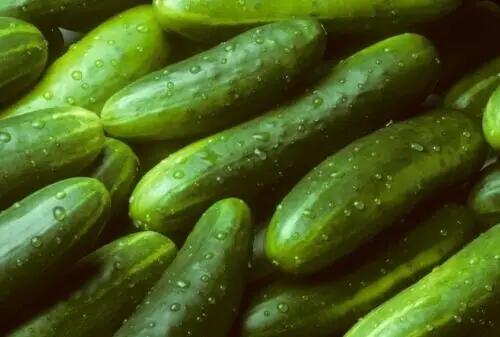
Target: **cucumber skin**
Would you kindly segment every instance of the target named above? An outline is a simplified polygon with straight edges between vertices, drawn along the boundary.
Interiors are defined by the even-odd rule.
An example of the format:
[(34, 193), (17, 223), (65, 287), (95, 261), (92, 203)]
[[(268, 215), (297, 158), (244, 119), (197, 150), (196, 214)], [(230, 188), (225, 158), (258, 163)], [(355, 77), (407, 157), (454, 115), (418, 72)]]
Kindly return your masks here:
[(419, 202), (430, 196), (439, 189), (461, 182), (480, 169), (486, 157), (488, 149), (477, 121), (463, 113), (447, 110), (439, 110), (405, 122), (398, 123), (357, 140), (345, 148), (325, 160), (301, 180), (284, 199), (278, 207), (271, 221), (266, 238), (266, 255), (285, 272), (300, 274), (317, 271), (353, 251), (376, 234), (409, 212)]
[[(251, 306), (244, 315), (242, 337), (316, 337), (340, 335), (349, 329), (361, 317), (380, 304), (406, 287), (412, 284), (443, 262), (475, 237), (478, 232), (473, 214), (464, 207), (449, 205), (440, 209), (425, 221), (409, 231), (402, 237), (388, 238), (391, 242), (390, 247), (380, 247), (371, 254), (369, 258), (349, 273), (329, 281), (311, 281), (277, 282), (265, 288), (256, 295)], [(285, 304), (288, 309), (286, 314), (277, 308)]]
[(251, 255), (251, 243), (252, 237), (250, 209), (239, 199), (225, 199), (218, 202), (208, 209), (198, 222), (174, 260), (162, 277), (137, 310), (113, 337), (164, 337), (205, 336), (208, 332), (211, 337), (225, 337), (233, 322), (245, 287), (245, 279)]
[[(144, 176), (133, 192), (130, 209), (130, 213), (138, 228), (170, 233), (188, 230), (193, 218), (214, 201), (229, 195), (245, 196), (257, 192), (262, 186), (279, 182), (286, 171), (287, 176), (300, 175), (337, 149), (383, 125), (401, 111), (407, 103), (411, 104), (416, 101), (435, 83), (439, 66), (432, 46), (422, 36), (405, 34), (385, 40), (358, 53), (333, 68), (328, 76), (307, 94), (284, 106), (255, 119), (192, 144), (169, 156)], [(348, 133), (344, 132), (346, 127), (357, 125)], [(399, 100), (392, 100), (397, 92)], [(403, 62), (405, 66), (399, 67), (398, 62)], [(308, 157), (299, 155), (308, 152)]]
[(483, 174), (481, 179), (476, 183), (469, 196), (468, 205), (475, 213), (481, 225), (486, 228), (490, 228), (500, 222), (500, 163), (496, 163), (487, 169)]
[(101, 115), (107, 133), (118, 138), (136, 141), (166, 140), (208, 135), (239, 123), (277, 103), (291, 85), (297, 81), (312, 65), (320, 61), (325, 48), (325, 34), (323, 28), (315, 20), (292, 20), (264, 26), (248, 31), (212, 49), (148, 75), (126, 87), (114, 95), (106, 102)]
[(56, 181), (76, 175), (92, 163), (99, 153), (104, 143), (104, 134), (101, 122), (96, 115), (86, 110), (75, 107), (65, 107), (42, 110), (34, 112), (27, 115), (17, 116), (0, 121), (0, 155), (2, 159), (2, 164), (0, 168), (0, 207), (4, 208), (39, 188)]
[[(424, 278), (409, 288), (400, 293), (371, 312), (356, 324), (345, 336), (350, 337), (424, 337), (431, 336), (435, 337), (446, 336), (485, 336), (477, 333), (478, 328), (495, 333), (495, 321), (486, 321), (484, 316), (488, 317), (490, 308), (493, 313), (497, 313), (500, 306), (499, 296), (500, 262), (498, 251), (500, 244), (500, 226), (497, 225), (482, 235)], [(494, 324), (488, 329), (488, 324)]]
[[(226, 39), (249, 28), (271, 22), (298, 17), (312, 16), (322, 21), (329, 33), (342, 34), (392, 30), (439, 17), (445, 15), (454, 10), (461, 4), (462, 0), (430, 0), (420, 1), (410, 0), (400, 1), (395, 5), (390, 5), (387, 1), (379, 0), (367, 0), (357, 1), (351, 5), (341, 1), (324, 1), (280, 0), (270, 1), (248, 0), (243, 4), (238, 0), (213, 0), (209, 3), (201, 1), (181, 0), (154, 0), (154, 7), (159, 21), (168, 30), (172, 30), (198, 41), (218, 41)], [(399, 20), (393, 19), (395, 14)]]
[(13, 105), (2, 112), (1, 117), (23, 114), (31, 111), (58, 106), (69, 106), (76, 105), (90, 110), (99, 114), (106, 100), (114, 93), (128, 84), (148, 73), (159, 68), (165, 64), (169, 52), (169, 48), (163, 32), (154, 19), (151, 6), (139, 6), (112, 18), (102, 24), (90, 32), (50, 66), (40, 82), (27, 94)]
[(68, 267), (90, 251), (102, 230), (110, 212), (110, 197), (105, 187), (97, 180), (90, 178), (71, 178), (48, 186), (34, 193), (0, 214), (0, 313), (13, 311), (25, 301), (30, 300), (30, 295), (36, 291), (41, 291)]
[(0, 64), (0, 103), (4, 103), (12, 100), (35, 84), (36, 81), (44, 70), (48, 57), (48, 48), (46, 40), (40, 31), (32, 25), (26, 22), (17, 19), (5, 17), (0, 17), (0, 56), (3, 60)]
[(160, 277), (176, 255), (177, 249), (174, 243), (160, 234), (152, 232), (142, 232), (121, 238), (95, 251), (83, 259), (65, 276), (63, 289), (70, 289), (67, 293), (51, 306), (8, 335), (10, 337), (85, 337), (89, 336), (104, 337), (110, 337), (118, 330), (124, 319), (128, 318)]
[[(497, 86), (497, 87), (492, 94), (487, 103), (486, 107), (484, 111), (483, 122), (483, 129), (486, 139), (493, 149), (497, 151), (500, 150), (500, 80)], [(500, 79), (500, 71), (496, 77)]]
[(43, 26), (59, 26), (77, 31), (96, 24), (117, 13), (130, 7), (144, 3), (144, 0), (46, 0), (42, 1), (36, 0), (3, 0), (0, 4), (0, 16), (16, 17)]
[(444, 103), (445, 107), (464, 111), (479, 118), (483, 117), (483, 112), (491, 95), (500, 84), (500, 57), (497, 57), (472, 73), (466, 76), (451, 88), (446, 95)]

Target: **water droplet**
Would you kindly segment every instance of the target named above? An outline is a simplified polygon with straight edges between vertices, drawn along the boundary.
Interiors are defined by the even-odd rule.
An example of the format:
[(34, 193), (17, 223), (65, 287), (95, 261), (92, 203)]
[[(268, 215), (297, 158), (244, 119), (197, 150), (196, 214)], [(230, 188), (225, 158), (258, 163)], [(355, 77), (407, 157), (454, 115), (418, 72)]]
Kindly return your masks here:
[(351, 215), (351, 211), (349, 209), (345, 209), (344, 212), (344, 213), (346, 216), (350, 216)]
[(365, 208), (365, 204), (361, 201), (355, 201), (354, 203), (354, 207), (359, 210), (363, 210)]
[(75, 104), (75, 99), (72, 97), (67, 97), (66, 100), (67, 103), (71, 105)]
[(185, 175), (183, 171), (175, 171), (173, 175), (174, 178), (177, 179), (182, 179)]
[(143, 24), (140, 24), (136, 26), (136, 30), (141, 33), (147, 33), (149, 30), (149, 28)]
[(194, 65), (190, 68), (190, 72), (193, 74), (196, 74), (200, 72), (201, 71), (201, 67), (198, 65)]
[(428, 324), (426, 326), (426, 330), (430, 332), (434, 330), (434, 327), (432, 325)]
[(31, 124), (33, 128), (38, 129), (43, 129), (45, 125), (45, 121), (41, 120), (36, 120), (38, 121), (32, 121), (32, 124)]
[(189, 281), (178, 280), (176, 283), (176, 285), (180, 288), (185, 289), (189, 288), (191, 284), (190, 283)]
[(95, 66), (98, 68), (102, 68), (104, 66), (104, 62), (101, 60), (99, 59), (95, 61)]
[(56, 220), (61, 221), (65, 219), (66, 215), (66, 211), (63, 207), (57, 206), (53, 208), (53, 215)]
[(214, 256), (214, 254), (209, 252), (210, 253), (206, 253), (204, 257), (206, 260), (211, 260)]
[(122, 265), (120, 261), (115, 261), (113, 265), (116, 270), (120, 270), (122, 267)]
[(73, 71), (71, 75), (71, 77), (75, 80), (81, 80), (83, 77), (83, 75), (81, 71)]
[(31, 245), (36, 248), (40, 248), (42, 246), (42, 242), (40, 238), (41, 237), (36, 236), (31, 239)]
[(447, 229), (444, 228), (440, 230), (440, 234), (443, 236), (447, 236), (448, 234), (448, 233)]
[(43, 98), (46, 100), (51, 100), (53, 97), (53, 93), (50, 91), (46, 91), (48, 92), (43, 93)]
[(210, 280), (210, 276), (206, 274), (205, 274), (201, 276), (200, 279), (202, 282), (208, 282)]
[(267, 154), (259, 149), (257, 147), (254, 151), (254, 153), (258, 158), (262, 160), (266, 160), (267, 158)]
[(216, 238), (219, 240), (223, 240), (227, 238), (227, 233), (225, 232), (219, 232), (216, 234)]
[(493, 287), (490, 285), (485, 285), (485, 287), (486, 291), (491, 292), (493, 291)]
[(437, 145), (433, 145), (435, 146), (432, 146), (433, 151), (438, 152), (442, 151), (441, 150), (441, 147)]
[(9, 133), (5, 132), (0, 132), (0, 143), (7, 143), (11, 141), (11, 135)]
[(414, 150), (420, 152), (421, 152), (425, 149), (424, 148), (421, 144), (415, 143), (413, 143), (409, 146)]
[(170, 305), (170, 310), (173, 312), (177, 312), (181, 309), (181, 305), (178, 303), (174, 303)]
[(57, 199), (61, 200), (65, 198), (67, 194), (65, 193), (67, 192), (61, 191), (59, 192), (57, 192), (56, 197)]
[(278, 311), (282, 312), (283, 313), (287, 313), (289, 310), (289, 306), (287, 304), (283, 303), (279, 303), (277, 306)]
[(324, 101), (322, 97), (316, 97), (315, 99), (314, 97), (313, 103), (315, 107), (318, 107), (322, 105)]
[(467, 131), (464, 131), (462, 134), (464, 137), (469, 138), (471, 137), (471, 133)]

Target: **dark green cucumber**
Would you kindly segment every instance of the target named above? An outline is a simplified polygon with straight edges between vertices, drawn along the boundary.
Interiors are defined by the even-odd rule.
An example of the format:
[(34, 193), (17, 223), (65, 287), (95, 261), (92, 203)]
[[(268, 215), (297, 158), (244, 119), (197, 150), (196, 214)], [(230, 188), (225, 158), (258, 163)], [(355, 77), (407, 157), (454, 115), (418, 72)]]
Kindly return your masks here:
[(179, 253), (160, 280), (135, 312), (113, 337), (178, 337), (193, 336), (225, 337), (233, 322), (245, 287), (246, 274), (250, 260), (252, 231), (250, 209), (239, 199), (225, 199), (218, 202), (208, 209), (198, 222)]
[(500, 223), (500, 163), (496, 163), (486, 169), (481, 178), (474, 187), (469, 196), (468, 205), (475, 213), (481, 225), (482, 225), (488, 228)]
[(419, 202), (441, 189), (462, 181), (480, 170), (488, 149), (477, 120), (462, 113), (448, 110), (439, 110), (411, 120), (395, 124), (356, 141), (322, 162), (298, 183), (279, 205), (271, 221), (266, 238), (266, 256), (284, 271), (292, 273), (305, 273), (319, 270), (356, 249), (376, 234), (410, 211)]
[(123, 321), (133, 313), (136, 306), (141, 302), (148, 292), (160, 278), (177, 253), (177, 249), (174, 243), (162, 235), (152, 232), (141, 232), (117, 240), (103, 247), (84, 258), (64, 277), (62, 296), (50, 306), (22, 325), (9, 334), (10, 337), (86, 337), (90, 336), (99, 337), (111, 337), (119, 328)]
[(55, 181), (76, 175), (86, 168), (97, 157), (104, 143), (104, 135), (101, 122), (96, 115), (86, 110), (74, 107), (56, 108), (37, 111), (27, 115), (17, 116), (0, 121), (0, 156), (2, 163), (0, 167), (0, 208), (7, 206), (37, 189)]
[(42, 34), (37, 28), (30, 24), (14, 18), (0, 17), (0, 103), (4, 103), (12, 100), (35, 84), (45, 67), (48, 57), (48, 53), (47, 42)]
[(271, 1), (253, 0), (213, 0), (209, 2), (186, 0), (155, 0), (154, 4), (158, 19), (166, 29), (172, 30), (196, 40), (204, 41), (222, 40), (254, 26), (258, 26), (270, 22), (299, 17), (311, 16), (320, 19), (330, 33), (337, 33), (341, 34), (380, 31), (385, 31), (394, 27), (403, 27), (440, 17), (454, 10), (461, 4), (462, 0), (403, 0), (399, 1), (371, 0), (352, 1), (346, 2), (342, 0), (316, 1), (290, 0), (275, 0)]
[[(500, 150), (500, 81), (499, 81), (496, 88), (493, 92), (487, 103), (486, 107), (484, 111), (483, 120), (483, 128), (485, 136), (488, 142), (492, 147), (496, 151)], [(497, 74), (497, 78), (500, 79), (500, 72)]]
[(239, 123), (273, 105), (283, 96), (290, 84), (295, 82), (316, 63), (320, 61), (325, 48), (325, 35), (322, 27), (315, 20), (292, 20), (264, 26), (248, 31), (210, 50), (146, 76), (115, 94), (106, 102), (101, 115), (107, 133), (118, 138), (142, 141), (193, 137), (212, 133)]
[(140, 170), (139, 176), (141, 177), (160, 162), (171, 154), (177, 151), (188, 144), (190, 141), (176, 140), (174, 141), (158, 141), (154, 142), (140, 143), (132, 144), (132, 148), (137, 155), (139, 159), (140, 166), (139, 170)]
[(439, 210), (427, 220), (408, 232), (403, 236), (391, 241), (390, 247), (380, 247), (371, 254), (367, 260), (345, 275), (332, 280), (279, 282), (271, 285), (264, 289), (253, 299), (252, 304), (244, 316), (242, 337), (308, 337), (339, 336), (350, 328), (358, 319), (383, 302), (431, 271), (433, 267), (440, 264), (474, 238), (478, 232), (472, 213), (464, 207), (448, 206)]
[(167, 57), (169, 48), (166, 42), (164, 34), (154, 18), (151, 6), (139, 6), (112, 18), (100, 25), (71, 47), (67, 52), (51, 65), (39, 83), (25, 96), (13, 105), (2, 112), (1, 117), (16, 115), (49, 107), (66, 106), (79, 106), (90, 110), (99, 113), (106, 100), (117, 91), (146, 74), (163, 66)]
[(2, 0), (0, 4), (0, 16), (16, 17), (44, 26), (58, 26), (78, 30), (90, 27), (121, 11), (144, 2), (143, 0), (42, 0)]
[(487, 336), (477, 330), (484, 330), (490, 336), (498, 336), (498, 311), (500, 307), (500, 224), (482, 235), (428, 275), (414, 285), (400, 293), (371, 312), (362, 319), (347, 333), (344, 337), (404, 337)]
[(245, 196), (259, 191), (263, 186), (277, 183), (285, 176), (300, 175), (339, 148), (381, 126), (404, 110), (406, 106), (420, 100), (435, 82), (439, 68), (434, 50), (427, 40), (419, 35), (403, 34), (380, 42), (361, 51), (332, 68), (329, 74), (305, 95), (260, 117), (194, 143), (169, 156), (144, 176), (134, 191), (131, 204), (131, 215), (138, 227), (167, 233), (189, 230), (194, 216), (198, 215), (213, 202), (227, 196)]
[(42, 291), (47, 284), (56, 278), (67, 268), (90, 251), (97, 239), (109, 214), (110, 206), (110, 197), (103, 184), (93, 178), (71, 178), (48, 186), (34, 193), (0, 214), (0, 312), (5, 313), (20, 305), (25, 301), (29, 301), (31, 294), (37, 291)]
[(267, 226), (260, 228), (254, 233), (252, 258), (250, 274), (249, 275), (249, 283), (255, 283), (260, 282), (268, 279), (272, 275), (278, 272), (278, 270), (267, 258), (265, 254), (265, 238), (267, 231)]
[(483, 112), (493, 91), (500, 85), (500, 56), (484, 65), (479, 69), (465, 77), (451, 88), (446, 95), (444, 103), (446, 107), (464, 111), (479, 118), (483, 117)]

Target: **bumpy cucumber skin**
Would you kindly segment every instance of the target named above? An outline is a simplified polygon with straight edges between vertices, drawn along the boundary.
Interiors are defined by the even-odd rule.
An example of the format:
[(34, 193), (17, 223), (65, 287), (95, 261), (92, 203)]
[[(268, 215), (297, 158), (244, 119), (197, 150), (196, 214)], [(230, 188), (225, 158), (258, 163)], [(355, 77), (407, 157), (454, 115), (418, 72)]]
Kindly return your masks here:
[(0, 312), (8, 312), (17, 306), (30, 299), (30, 295), (35, 291), (43, 289), (51, 279), (57, 278), (66, 268), (89, 252), (103, 228), (110, 211), (110, 199), (109, 194), (103, 184), (93, 178), (71, 178), (48, 186), (34, 193), (0, 214)]
[(0, 56), (2, 60), (0, 63), (0, 103), (4, 103), (11, 100), (32, 86), (40, 76), (47, 62), (48, 56), (48, 50), (47, 43), (42, 34), (37, 28), (30, 24), (14, 18), (0, 17)]
[[(488, 102), (484, 111), (483, 122), (483, 128), (485, 137), (488, 142), (496, 151), (500, 150), (500, 82), (499, 82), (496, 89), (492, 94)], [(500, 79), (500, 76), (496, 76)]]
[(135, 313), (131, 316), (114, 337), (174, 337), (197, 336), (225, 337), (235, 317), (245, 286), (246, 274), (250, 260), (252, 235), (250, 209), (239, 199), (223, 199), (209, 208), (199, 221), (174, 260), (160, 280), (152, 290)]
[(39, 83), (25, 96), (15, 104), (2, 112), (1, 117), (16, 115), (49, 107), (75, 105), (88, 109), (99, 114), (106, 100), (117, 91), (146, 74), (161, 67), (165, 64), (169, 50), (164, 34), (154, 18), (151, 6), (139, 6), (114, 17), (100, 25), (71, 47), (67, 52), (51, 65)]
[(490, 321), (487, 317), (490, 308), (497, 308), (493, 312), (498, 317), (499, 300), (500, 290), (499, 284), (500, 276), (500, 257), (498, 249), (500, 245), (500, 225), (497, 225), (468, 245), (442, 265), (414, 285), (400, 293), (371, 312), (356, 324), (345, 336), (350, 337), (424, 337), (431, 336), (435, 337), (448, 336), (485, 336), (476, 330), (484, 328), (495, 333), (494, 320)]
[(500, 84), (500, 56), (484, 65), (479, 69), (465, 77), (451, 88), (446, 95), (444, 103), (445, 107), (464, 111), (481, 119), (485, 106), (486, 106), (491, 95)]
[(144, 0), (45, 0), (41, 1), (37, 0), (3, 0), (0, 4), (0, 16), (17, 17), (42, 26), (60, 26), (71, 29), (76, 30), (84, 29), (98, 23), (115, 14), (130, 7), (144, 3)]
[(104, 134), (101, 122), (97, 116), (91, 112), (77, 107), (64, 107), (37, 111), (26, 115), (17, 116), (0, 121), (0, 155), (2, 162), (0, 169), (0, 207), (5, 207), (43, 186), (61, 179), (77, 175), (84, 169), (92, 163), (99, 153), (104, 143)]
[(428, 219), (404, 235), (378, 251), (353, 271), (339, 278), (328, 281), (301, 281), (276, 283), (262, 290), (254, 299), (250, 308), (244, 316), (242, 337), (316, 337), (340, 335), (346, 331), (361, 317), (381, 303), (413, 283), (443, 262), (475, 237), (478, 232), (473, 214), (464, 207), (450, 205), (439, 210)]
[(352, 251), (376, 234), (410, 211), (418, 203), (439, 189), (460, 182), (479, 170), (485, 159), (487, 148), (478, 121), (462, 113), (449, 110), (439, 110), (405, 122), (398, 123), (357, 140), (321, 163), (299, 182), (279, 205), (271, 221), (266, 238), (266, 253), (269, 259), (277, 264), (283, 271), (300, 274), (319, 270)]
[(474, 187), (469, 196), (468, 205), (475, 213), (480, 223), (487, 228), (489, 228), (500, 223), (500, 163), (496, 163), (485, 171), (482, 177)]
[(325, 33), (320, 24), (313, 20), (293, 20), (264, 26), (248, 31), (210, 50), (151, 74), (128, 86), (114, 95), (106, 102), (101, 115), (107, 133), (119, 138), (141, 141), (183, 138), (210, 134), (241, 122), (271, 106), (281, 98), (289, 86), (321, 59), (325, 48)]
[(193, 39), (201, 41), (225, 39), (249, 28), (271, 22), (298, 17), (312, 16), (320, 20), (330, 33), (356, 33), (377, 30), (387, 30), (388, 28), (405, 26), (442, 16), (454, 10), (461, 4), (462, 0), (406, 0), (394, 2), (390, 2), (383, 0), (366, 0), (345, 2), (341, 0), (319, 1), (287, 0), (262, 1), (258, 0), (213, 0), (209, 2), (186, 0), (154, 0), (154, 6), (159, 20), (166, 29), (175, 31)]
[(118, 330), (124, 319), (128, 318), (150, 289), (158, 281), (165, 270), (174, 258), (177, 252), (175, 244), (160, 234), (152, 232), (142, 232), (121, 238), (97, 250), (83, 259), (66, 275), (63, 288), (70, 290), (54, 304), (8, 335), (10, 337), (86, 337), (90, 336), (101, 337), (109, 337)]
[(286, 105), (255, 119), (192, 144), (171, 155), (146, 174), (133, 192), (130, 213), (137, 227), (167, 233), (190, 229), (193, 218), (213, 202), (225, 196), (244, 196), (254, 193), (267, 184), (277, 183), (285, 176), (300, 175), (337, 149), (383, 125), (403, 110), (407, 103), (419, 101), (436, 81), (438, 69), (434, 49), (424, 37), (412, 34), (403, 34), (383, 41), (363, 50), (334, 67), (328, 75), (305, 95)]

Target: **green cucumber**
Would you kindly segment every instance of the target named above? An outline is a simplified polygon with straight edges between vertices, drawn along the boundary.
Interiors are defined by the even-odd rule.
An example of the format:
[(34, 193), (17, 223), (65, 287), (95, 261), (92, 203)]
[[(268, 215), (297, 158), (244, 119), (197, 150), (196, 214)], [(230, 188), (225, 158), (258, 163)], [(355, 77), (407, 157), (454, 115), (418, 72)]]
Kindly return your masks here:
[(48, 57), (47, 41), (45, 40), (43, 35), (37, 28), (30, 24), (14, 18), (0, 17), (0, 57), (2, 61), (0, 63), (0, 103), (4, 103), (12, 100), (36, 83), (36, 81), (44, 70)]
[(174, 141), (161, 141), (142, 143), (136, 143), (131, 145), (134, 151), (137, 155), (139, 159), (140, 165), (140, 171), (139, 176), (141, 177), (160, 162), (171, 154), (177, 151), (191, 142), (187, 141), (181, 140), (176, 140)]
[(132, 195), (130, 213), (137, 227), (168, 233), (189, 230), (192, 220), (213, 202), (227, 196), (246, 196), (259, 191), (263, 186), (278, 183), (285, 176), (300, 175), (337, 149), (383, 125), (403, 111), (408, 104), (415, 104), (428, 92), (436, 80), (439, 67), (434, 49), (425, 38), (414, 34), (403, 34), (380, 42), (363, 50), (333, 67), (328, 75), (307, 93), (291, 102), (252, 120), (194, 143), (171, 155), (155, 167), (142, 178)]
[(484, 109), (491, 95), (498, 86), (500, 86), (500, 57), (498, 57), (484, 65), (479, 69), (465, 77), (451, 88), (446, 95), (444, 103), (445, 107), (461, 110), (479, 118), (483, 116)]
[[(500, 80), (488, 101), (486, 107), (484, 111), (483, 122), (483, 128), (485, 136), (488, 142), (492, 147), (496, 151), (500, 150)], [(500, 72), (497, 74), (497, 78), (500, 79)]]
[(372, 311), (361, 320), (347, 333), (344, 337), (405, 337), (486, 336), (478, 331), (482, 329), (494, 336), (498, 336), (498, 309), (500, 309), (500, 224), (482, 235), (424, 278)]
[(101, 337), (110, 337), (118, 330), (124, 319), (128, 318), (134, 311), (135, 307), (141, 302), (148, 292), (160, 278), (177, 253), (177, 247), (167, 238), (153, 232), (143, 232), (124, 237), (103, 247), (84, 258), (66, 275), (62, 284), (63, 291), (59, 291), (63, 296), (7, 336), (12, 337), (86, 337), (90, 336)]
[(495, 163), (486, 169), (481, 178), (474, 187), (469, 196), (468, 205), (475, 213), (481, 225), (482, 225), (488, 228), (500, 223), (500, 163)]
[(254, 233), (252, 257), (250, 274), (249, 275), (249, 283), (257, 283), (269, 279), (269, 277), (278, 272), (277, 268), (268, 260), (265, 254), (265, 238), (267, 231), (267, 226), (265, 226), (260, 228)]
[(440, 264), (474, 238), (478, 231), (476, 227), (473, 214), (466, 208), (452, 205), (440, 209), (428, 219), (401, 237), (394, 238), (388, 237), (391, 243), (390, 247), (376, 247), (366, 260), (352, 271), (338, 278), (316, 281), (292, 281), (275, 283), (262, 290), (259, 294), (255, 296), (249, 309), (244, 315), (242, 337), (308, 337), (339, 336), (350, 328), (358, 319), (383, 302), (431, 271), (433, 267)]
[(41, 291), (63, 271), (91, 250), (107, 219), (110, 208), (110, 197), (103, 184), (93, 178), (71, 178), (48, 186), (34, 193), (0, 213), (0, 312), (5, 313), (27, 301), (34, 292)]
[(438, 110), (420, 117), (384, 128), (356, 141), (325, 160), (299, 182), (279, 205), (271, 221), (266, 238), (266, 255), (285, 272), (301, 274), (319, 270), (356, 249), (376, 234), (410, 211), (419, 202), (441, 189), (462, 181), (480, 170), (488, 149), (477, 120), (462, 113), (448, 110)]
[(345, 2), (341, 0), (317, 1), (289, 0), (275, 0), (271, 1), (253, 0), (213, 0), (209, 2), (197, 0), (154, 0), (155, 9), (159, 20), (166, 29), (172, 30), (196, 40), (205, 41), (222, 40), (254, 26), (258, 26), (270, 22), (299, 17), (311, 16), (319, 19), (330, 33), (337, 33), (341, 34), (380, 31), (384, 31), (388, 29), (404, 27), (443, 16), (454, 10), (461, 4), (462, 0), (403, 0), (397, 1), (375, 0), (362, 0)]
[(41, 80), (31, 91), (12, 106), (2, 112), (1, 117), (17, 115), (49, 107), (66, 106), (79, 106), (99, 113), (106, 100), (117, 91), (144, 75), (163, 66), (169, 52), (164, 34), (154, 18), (151, 6), (139, 6), (114, 17), (105, 22), (90, 32), (81, 40), (75, 44), (63, 55), (51, 65)]
[(121, 11), (144, 2), (143, 0), (42, 0), (3, 0), (0, 4), (0, 16), (17, 17), (42, 26), (58, 26), (78, 30), (90, 27)]
[(239, 199), (225, 199), (216, 203), (204, 213), (171, 265), (137, 310), (113, 337), (173, 337), (198, 336), (225, 337), (233, 322), (245, 287), (246, 274), (250, 260), (252, 231), (250, 209)]
[(277, 103), (291, 84), (295, 82), (316, 63), (320, 60), (325, 48), (325, 35), (321, 26), (315, 20), (292, 20), (264, 26), (248, 31), (210, 50), (146, 76), (113, 95), (105, 104), (101, 116), (107, 133), (118, 138), (141, 141), (184, 138), (210, 134), (238, 123)]
[(2, 162), (0, 169), (0, 208), (7, 206), (37, 189), (55, 181), (76, 175), (92, 163), (99, 153), (104, 143), (104, 135), (101, 122), (96, 115), (86, 110), (74, 107), (41, 110), (25, 115), (0, 120), (0, 155)]

